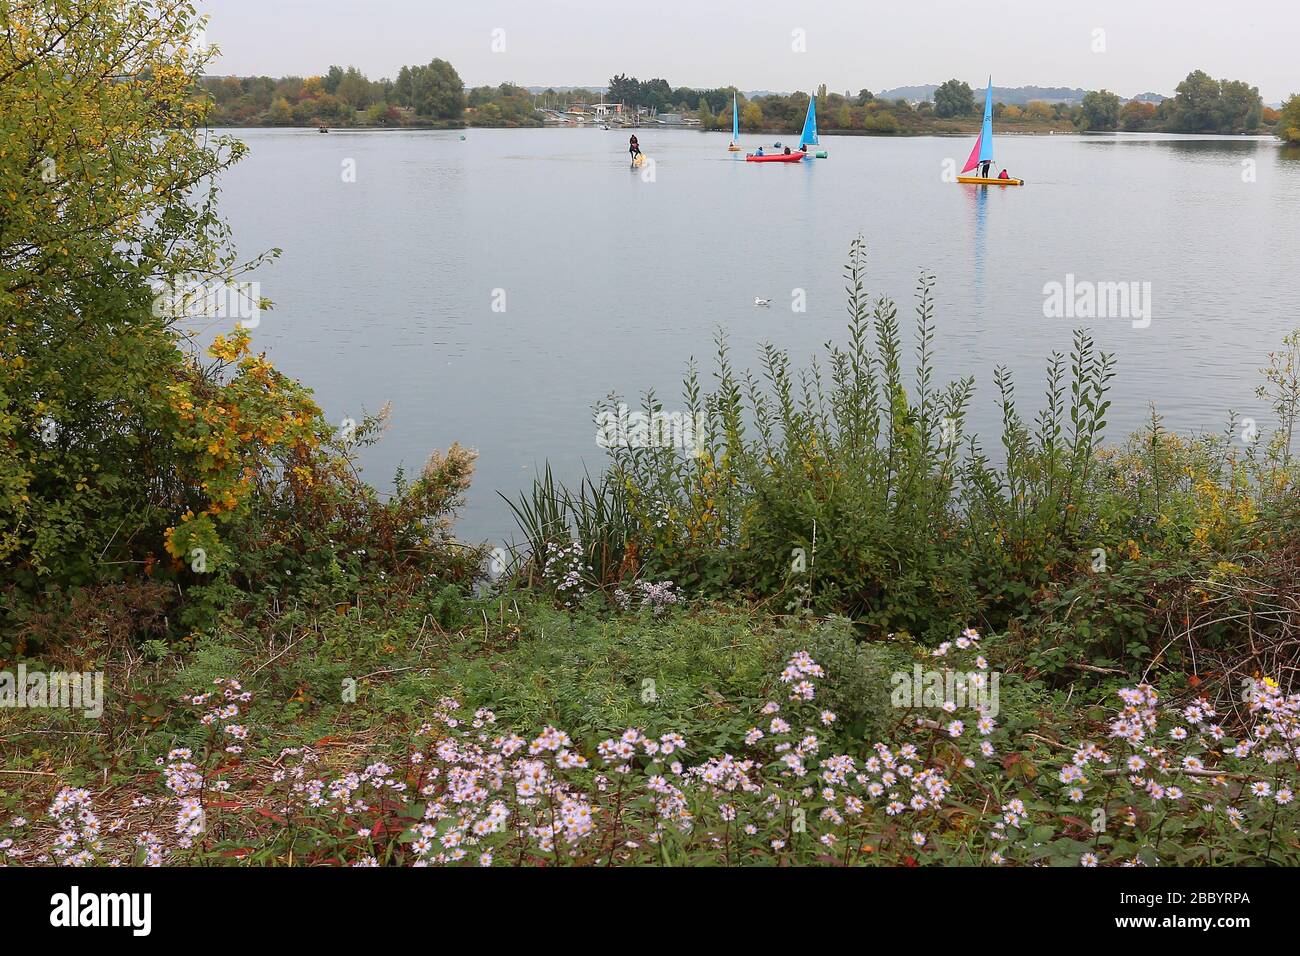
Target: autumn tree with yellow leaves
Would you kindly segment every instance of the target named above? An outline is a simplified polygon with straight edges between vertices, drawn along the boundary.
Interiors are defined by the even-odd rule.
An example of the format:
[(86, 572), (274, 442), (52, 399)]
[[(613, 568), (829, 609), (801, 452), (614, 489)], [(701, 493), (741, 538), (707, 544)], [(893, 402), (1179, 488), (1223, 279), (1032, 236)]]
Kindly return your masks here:
[[(0, 578), (13, 596), (143, 575), (191, 580), (247, 558), (231, 551), (258, 544), (240, 524), (256, 511), (258, 534), (283, 544), (301, 536), (297, 515), (324, 522), (347, 510), (320, 498), (342, 488), (367, 505), (350, 512), (356, 534), (379, 503), (357, 478), (306, 388), (280, 374), (254, 349), (249, 330), (233, 320), (205, 355), (195, 348), (185, 321), (187, 299), (175, 290), (225, 286), (278, 251), (241, 262), (217, 210), (218, 176), (245, 153), (243, 144), (205, 129), (209, 99), (196, 94), (198, 80), (216, 51), (203, 41), (203, 21), (191, 3), (171, 0), (18, 0), (0, 9)], [(470, 464), (459, 460), (455, 476), (434, 476), (449, 495), (430, 504), (450, 507), (468, 480)]]

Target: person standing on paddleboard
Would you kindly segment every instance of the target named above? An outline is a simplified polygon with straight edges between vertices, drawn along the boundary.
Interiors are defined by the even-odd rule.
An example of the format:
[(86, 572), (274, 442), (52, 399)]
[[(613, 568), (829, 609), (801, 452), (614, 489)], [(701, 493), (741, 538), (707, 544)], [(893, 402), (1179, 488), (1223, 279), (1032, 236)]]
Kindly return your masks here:
[(629, 152), (633, 163), (635, 163), (637, 156), (641, 153), (639, 143), (636, 135), (634, 134), (630, 136), (629, 147)]

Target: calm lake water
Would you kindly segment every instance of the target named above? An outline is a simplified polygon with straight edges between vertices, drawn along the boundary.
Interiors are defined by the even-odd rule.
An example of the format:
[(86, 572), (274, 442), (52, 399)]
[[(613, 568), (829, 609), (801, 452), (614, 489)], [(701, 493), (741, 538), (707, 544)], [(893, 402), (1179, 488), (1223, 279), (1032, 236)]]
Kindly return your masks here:
[[(244, 255), (280, 246), (283, 257), (254, 276), (276, 305), (252, 333), (280, 369), (309, 383), (334, 422), (393, 403), (391, 429), (364, 460), (368, 479), (385, 489), (399, 463), (417, 471), (431, 449), (459, 441), (481, 453), (474, 488), (459, 527), (464, 538), (501, 540), (514, 529), (497, 489), (513, 496), (547, 459), (565, 477), (604, 467), (590, 408), (611, 390), (631, 399), (654, 387), (669, 410), (680, 408), (680, 380), (692, 355), (708, 373), (717, 329), (729, 335), (736, 364), (757, 368), (756, 345), (766, 340), (787, 348), (801, 365), (827, 342), (846, 340), (842, 267), (852, 237), (863, 233), (870, 249), (870, 290), (894, 296), (907, 320), (921, 270), (935, 274), (938, 368), (943, 378), (974, 374), (978, 385), (970, 422), (991, 452), (998, 443), (991, 373), (999, 362), (1014, 371), (1027, 418), (1036, 410), (1047, 355), (1070, 349), (1072, 329), (1083, 324), (1119, 361), (1109, 435), (1113, 440), (1142, 423), (1154, 401), (1171, 429), (1219, 431), (1229, 410), (1267, 420), (1253, 392), (1268, 352), (1299, 322), (1293, 273), (1300, 253), (1300, 154), (1269, 139), (1118, 136), (998, 136), (998, 165), (1027, 180), (1025, 188), (987, 189), (944, 182), (944, 162), (965, 160), (969, 139), (822, 137), (829, 159), (758, 166), (725, 151), (727, 136), (686, 131), (638, 130), (654, 179), (628, 169), (625, 131), (565, 130), (430, 132), (237, 131), (252, 154), (225, 177), (223, 207)], [(1045, 318), (1044, 286), (1074, 281), (1151, 283), (1150, 318)], [(805, 290), (806, 312), (791, 311), (793, 290)], [(348, 161), (355, 162), (355, 182), (343, 181)]]

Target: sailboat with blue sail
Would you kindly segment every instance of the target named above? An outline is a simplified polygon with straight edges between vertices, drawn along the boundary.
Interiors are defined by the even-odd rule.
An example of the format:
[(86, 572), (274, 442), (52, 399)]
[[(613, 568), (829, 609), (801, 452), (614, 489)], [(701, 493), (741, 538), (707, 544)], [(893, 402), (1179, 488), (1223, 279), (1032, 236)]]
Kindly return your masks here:
[(733, 90), (733, 133), (731, 141), (728, 147), (728, 152), (740, 152), (742, 148), (739, 143), (739, 130), (738, 109), (737, 94)]
[[(987, 87), (981, 132), (961, 173), (957, 178), (958, 183), (1006, 186), (1016, 186), (1023, 185), (1023, 180), (1003, 176), (993, 177), (989, 175), (994, 156), (993, 147), (992, 115), (993, 109), (991, 75)], [(973, 176), (963, 175), (982, 166), (982, 171)]]
[(816, 116), (815, 95), (810, 97), (804, 125), (798, 148), (809, 155), (819, 158), (826, 158), (828, 154), (823, 150), (808, 153), (808, 147), (819, 145)]

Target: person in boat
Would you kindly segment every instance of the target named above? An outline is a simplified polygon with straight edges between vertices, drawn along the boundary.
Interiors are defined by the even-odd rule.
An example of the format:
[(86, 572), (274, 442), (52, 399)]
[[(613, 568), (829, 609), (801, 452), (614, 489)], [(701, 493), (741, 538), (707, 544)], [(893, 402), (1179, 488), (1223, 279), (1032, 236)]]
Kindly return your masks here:
[(800, 148), (800, 152), (807, 153), (807, 144), (801, 144)]
[(764, 149), (761, 145), (757, 147), (756, 154), (758, 156), (764, 156)]
[(989, 179), (990, 173), (991, 161), (984, 161), (981, 166), (981, 178)]
[(998, 178), (1002, 180), (1010, 179), (1009, 175), (1006, 169), (1004, 167), (999, 174)]
[(786, 146), (784, 149), (784, 155), (790, 155), (791, 151), (790, 147)]

